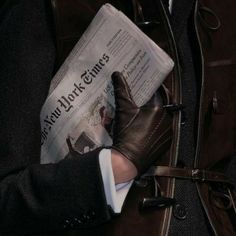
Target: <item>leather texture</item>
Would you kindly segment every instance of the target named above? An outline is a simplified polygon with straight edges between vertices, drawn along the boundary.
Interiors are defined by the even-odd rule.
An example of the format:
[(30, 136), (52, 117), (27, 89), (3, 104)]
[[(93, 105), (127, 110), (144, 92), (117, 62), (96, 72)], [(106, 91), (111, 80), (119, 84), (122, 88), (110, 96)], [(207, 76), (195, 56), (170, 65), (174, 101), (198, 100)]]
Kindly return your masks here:
[(139, 175), (143, 173), (164, 153), (171, 145), (172, 131), (172, 117), (162, 105), (168, 105), (170, 101), (169, 94), (163, 86), (159, 90), (159, 99), (156, 93), (147, 103), (140, 107), (137, 106), (133, 100), (129, 87), (123, 75), (118, 72), (112, 74), (112, 79), (114, 87), (115, 100), (116, 108), (113, 131), (113, 148), (120, 152), (136, 166)]
[[(149, 180), (146, 184), (142, 185), (134, 183), (130, 190), (125, 202), (122, 214), (117, 217), (112, 218), (108, 223), (97, 228), (92, 233), (100, 235), (110, 235), (133, 234), (135, 228), (135, 234), (140, 235), (163, 235), (167, 234), (171, 215), (171, 207), (164, 208), (158, 211), (154, 210), (145, 211), (145, 212), (140, 211), (139, 205), (143, 198), (153, 195), (153, 180)], [(107, 2), (103, 0), (95, 1), (67, 0), (52, 0), (55, 28), (57, 33), (58, 51), (58, 67), (62, 63), (68, 54), (91, 21), (98, 10), (102, 5)], [(164, 85), (169, 91), (172, 96), (171, 99), (173, 104), (181, 104), (181, 96), (180, 69), (177, 51), (174, 41), (167, 15), (161, 2), (152, 0), (148, 1), (141, 1), (145, 20), (154, 22), (154, 27), (143, 27), (144, 32), (168, 53), (175, 63), (175, 67), (165, 80)], [(168, 166), (175, 165), (177, 161), (178, 144), (181, 119), (181, 112), (177, 109), (173, 112), (172, 127), (173, 133), (171, 146), (168, 151), (163, 155), (158, 157), (158, 165)], [(121, 10), (132, 20), (138, 23), (143, 20), (139, 13), (140, 6), (134, 6), (132, 1), (120, 0), (107, 1), (118, 9)], [(174, 178), (159, 177), (158, 183), (162, 193), (162, 196), (172, 198), (174, 195)], [(78, 233), (74, 232), (75, 236)], [(89, 232), (84, 232), (85, 235)]]
[[(235, 151), (236, 145), (236, 79), (236, 45), (234, 41), (236, 37), (236, 25), (234, 14), (236, 2), (232, 0), (221, 1), (211, 0), (200, 0), (196, 2), (189, 21), (189, 28), (191, 28), (191, 35), (196, 75), (199, 85), (200, 97), (196, 128), (196, 147), (195, 160), (192, 169), (199, 169), (223, 174)], [(181, 30), (174, 35), (166, 9), (160, 0), (146, 0), (132, 1), (114, 0), (109, 2), (126, 14), (138, 25), (143, 26), (142, 22), (153, 22), (151, 28), (143, 27), (142, 30), (169, 54), (175, 62), (175, 67), (164, 83), (172, 95), (172, 104), (182, 104), (181, 81), (181, 69), (178, 52), (176, 45)], [(152, 236), (167, 235), (172, 215), (172, 206), (159, 210), (140, 211), (139, 204), (146, 196), (153, 196), (153, 179), (135, 183), (128, 195), (121, 215), (113, 218), (110, 222), (97, 229), (98, 234), (107, 235), (135, 234), (141, 236), (148, 235)], [(63, 61), (75, 42), (81, 35), (101, 5), (108, 1), (52, 0), (57, 32), (59, 64)], [(196, 180), (195, 184), (207, 219), (214, 235), (235, 235), (236, 230), (235, 201), (235, 191), (222, 184)], [(178, 150), (182, 111), (177, 109), (173, 113), (172, 126), (173, 130), (172, 143), (167, 153), (158, 158), (156, 165), (176, 168), (178, 157)], [(174, 197), (175, 177), (171, 176), (158, 176), (157, 181), (162, 197)], [(222, 205), (230, 199), (230, 203), (226, 208)], [(71, 45), (66, 49), (68, 43)]]
[(189, 179), (193, 181), (200, 182), (205, 182), (220, 183), (225, 184), (232, 188), (233, 186), (229, 179), (223, 174), (219, 172), (214, 171), (210, 171), (198, 169), (184, 168), (173, 167), (165, 166), (153, 166), (143, 175), (146, 176), (158, 176), (162, 177), (162, 176), (175, 178), (182, 179)]
[[(202, 81), (201, 108), (199, 114), (199, 131), (200, 129), (198, 143), (199, 147), (197, 156), (195, 162), (195, 167), (222, 172), (224, 172), (232, 157), (235, 151), (236, 145), (236, 141), (235, 137), (236, 131), (236, 80), (236, 68), (235, 64), (236, 52), (236, 44), (234, 39), (236, 36), (236, 23), (234, 19), (235, 0), (231, 0), (223, 1), (201, 0), (197, 6), (196, 13), (196, 22), (202, 49)], [(216, 203), (220, 204), (227, 199), (215, 197), (218, 193), (222, 194), (230, 190), (220, 185), (211, 185), (204, 183), (198, 183), (197, 186), (201, 201), (213, 230), (216, 235), (236, 235), (236, 221), (235, 208), (225, 209), (219, 208)]]

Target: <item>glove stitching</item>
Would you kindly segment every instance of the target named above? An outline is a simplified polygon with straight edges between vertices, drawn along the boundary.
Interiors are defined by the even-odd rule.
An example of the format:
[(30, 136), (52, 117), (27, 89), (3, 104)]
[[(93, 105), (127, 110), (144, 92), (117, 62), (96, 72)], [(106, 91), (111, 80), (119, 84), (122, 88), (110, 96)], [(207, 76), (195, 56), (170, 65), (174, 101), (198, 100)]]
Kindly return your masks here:
[[(156, 143), (160, 141), (163, 137), (164, 136), (169, 132), (171, 128), (169, 128), (163, 132), (161, 136), (159, 136), (159, 137), (151, 147), (152, 150), (152, 147), (156, 145)], [(165, 142), (170, 138), (168, 137), (166, 141), (164, 141), (159, 145), (158, 146), (155, 150), (160, 147), (163, 143), (164, 142)]]
[[(161, 149), (160, 148), (164, 146), (166, 142), (167, 143), (170, 139), (171, 141), (171, 137), (168, 135), (163, 141), (156, 146), (156, 144), (159, 142), (160, 142), (160, 141), (163, 137), (164, 136), (169, 133), (170, 128), (168, 128), (160, 137), (153, 145), (152, 144), (151, 150), (155, 145), (156, 147), (150, 152), (148, 156), (149, 156), (148, 160), (145, 161), (149, 161), (149, 165), (151, 160), (152, 162), (153, 157), (153, 155), (154, 155), (158, 152), (156, 151)], [(157, 161), (157, 159), (153, 161), (153, 162), (156, 161)], [(141, 166), (144, 164), (140, 164)]]
[(132, 119), (120, 130), (121, 131), (116, 134), (119, 135), (126, 129), (127, 129), (127, 128), (135, 119), (138, 115), (140, 110), (138, 109), (135, 114), (134, 114), (132, 118)]
[[(164, 138), (163, 142), (162, 142), (157, 146), (156, 147), (150, 154), (149, 157), (150, 155), (150, 159), (153, 159), (151, 158), (156, 152), (156, 151), (160, 149), (160, 147), (161, 147), (170, 140), (171, 140), (171, 137), (169, 137), (165, 139)], [(154, 143), (153, 147), (155, 145)]]
[(161, 118), (157, 123), (155, 126), (155, 127), (152, 132), (147, 138), (147, 140), (143, 146), (143, 148), (145, 148), (154, 134), (160, 126), (161, 122), (162, 122), (166, 115), (166, 113), (164, 112)]

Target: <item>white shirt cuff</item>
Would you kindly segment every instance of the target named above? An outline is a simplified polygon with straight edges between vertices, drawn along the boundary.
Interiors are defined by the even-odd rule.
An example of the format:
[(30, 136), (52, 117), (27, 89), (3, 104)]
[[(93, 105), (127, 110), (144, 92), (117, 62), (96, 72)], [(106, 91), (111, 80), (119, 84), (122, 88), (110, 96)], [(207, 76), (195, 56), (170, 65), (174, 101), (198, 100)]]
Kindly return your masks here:
[(120, 213), (125, 199), (133, 181), (128, 182), (115, 185), (114, 177), (111, 162), (111, 150), (109, 149), (102, 149), (99, 154), (99, 162), (102, 176), (105, 193), (107, 204), (110, 205), (115, 213)]

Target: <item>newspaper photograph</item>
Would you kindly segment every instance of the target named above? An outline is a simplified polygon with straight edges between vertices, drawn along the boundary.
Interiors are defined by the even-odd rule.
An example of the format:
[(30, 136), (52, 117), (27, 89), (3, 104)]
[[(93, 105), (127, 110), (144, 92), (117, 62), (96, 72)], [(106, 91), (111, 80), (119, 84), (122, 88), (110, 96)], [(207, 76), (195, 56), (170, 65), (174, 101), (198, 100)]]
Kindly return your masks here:
[(111, 136), (112, 128), (112, 124), (115, 112), (115, 107), (113, 89), (111, 78), (111, 74), (115, 71), (122, 72), (126, 79), (130, 87), (132, 95), (136, 104), (140, 106), (146, 103), (161, 84), (172, 69), (174, 64), (171, 58), (159, 47), (140, 30), (122, 13), (109, 4), (105, 4), (101, 8), (66, 60), (52, 80), (48, 97), (43, 106), (40, 114), (41, 126), (41, 164), (58, 162), (66, 156), (71, 148), (82, 154), (92, 150), (102, 145), (108, 146), (112, 145), (112, 140)]

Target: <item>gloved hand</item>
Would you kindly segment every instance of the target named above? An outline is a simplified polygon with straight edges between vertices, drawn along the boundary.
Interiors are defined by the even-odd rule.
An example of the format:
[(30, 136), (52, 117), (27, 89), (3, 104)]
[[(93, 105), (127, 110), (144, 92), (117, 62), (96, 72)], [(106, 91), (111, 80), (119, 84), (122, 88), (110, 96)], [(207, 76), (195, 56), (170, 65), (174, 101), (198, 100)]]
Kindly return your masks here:
[(112, 148), (120, 152), (136, 166), (139, 175), (143, 173), (157, 160), (160, 155), (170, 147), (172, 135), (172, 117), (162, 106), (169, 104), (169, 94), (166, 88), (163, 85), (158, 91), (162, 98), (161, 106), (160, 104), (160, 100), (155, 95), (144, 105), (140, 107), (137, 107), (132, 98), (128, 84), (122, 74), (118, 72), (113, 72), (112, 78), (114, 89), (116, 108), (113, 131), (113, 144)]

